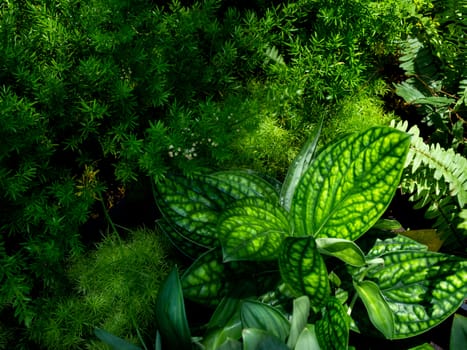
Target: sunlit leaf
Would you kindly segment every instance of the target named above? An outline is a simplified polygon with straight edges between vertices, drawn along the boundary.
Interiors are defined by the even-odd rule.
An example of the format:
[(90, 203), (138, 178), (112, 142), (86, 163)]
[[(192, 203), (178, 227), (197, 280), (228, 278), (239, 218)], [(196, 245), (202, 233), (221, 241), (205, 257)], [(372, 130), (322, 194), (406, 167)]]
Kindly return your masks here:
[(370, 319), (372, 323), (385, 337), (389, 339), (393, 338), (395, 325), (394, 324), (394, 316), (392, 311), (380, 290), (377, 284), (371, 281), (362, 281), (358, 282), (354, 282), (354, 286), (359, 296), (362, 300), (367, 310)]
[(330, 287), (328, 277), (328, 273), (322, 257), (318, 252), (314, 238), (311, 236), (306, 237), (287, 237), (284, 242), (282, 250), (279, 259), (280, 272), (283, 279), (292, 291), (298, 296), (305, 295), (309, 296), (312, 306), (318, 307), (324, 304), (330, 293)]
[(241, 200), (236, 201), (234, 205), (228, 208), (222, 216), (218, 228), (218, 233), (223, 249), (224, 261), (241, 260), (270, 260), (277, 259), (281, 245), (284, 239), (288, 234), (290, 230), (287, 214), (284, 209), (277, 204), (273, 204), (260, 198), (246, 198)]
[(321, 238), (332, 237), (353, 240), (359, 237), (374, 225), (387, 208), (394, 194), (399, 182), (410, 143), (410, 135), (388, 127), (375, 127), (363, 132), (348, 136), (326, 148), (318, 155), (309, 169), (305, 172), (296, 188), (291, 207), (291, 211), (296, 235), (310, 235)]
[(410, 238), (422, 244), (427, 246), (428, 250), (433, 251), (439, 251), (439, 250), (443, 244), (444, 240), (442, 239), (440, 234), (437, 230), (433, 229), (424, 229), (422, 230), (411, 230), (400, 232), (400, 234)]
[(442, 322), (459, 308), (467, 294), (467, 261), (458, 257), (427, 251), (399, 251), (395, 250), (384, 254), (380, 257), (384, 263), (377, 268), (367, 270), (367, 278), (376, 282), (394, 315), (394, 333), (391, 338), (395, 339), (413, 336), (424, 332)]
[(318, 140), (320, 135), (323, 122), (322, 118), (320, 123), (308, 137), (307, 141), (293, 161), (289, 168), (285, 179), (282, 186), (280, 196), (281, 204), (286, 210), (290, 210), (293, 196), (298, 183), (303, 174), (309, 167), (315, 156)]
[(359, 247), (352, 241), (336, 238), (317, 238), (316, 242), (319, 252), (323, 254), (333, 256), (341, 260), (350, 265), (355, 266), (361, 266), (365, 265), (365, 256)]

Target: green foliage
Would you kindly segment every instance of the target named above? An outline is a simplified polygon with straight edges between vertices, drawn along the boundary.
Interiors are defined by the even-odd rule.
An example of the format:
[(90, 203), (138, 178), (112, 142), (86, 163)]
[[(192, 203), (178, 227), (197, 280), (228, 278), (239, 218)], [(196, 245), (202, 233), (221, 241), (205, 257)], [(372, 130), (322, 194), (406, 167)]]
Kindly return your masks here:
[[(292, 334), (290, 329), (285, 336), (281, 332), (289, 327), (277, 319), (281, 326), (268, 327), (275, 323), (277, 310), (287, 315), (290, 298), (305, 295), (310, 299), (305, 323), (314, 326), (303, 333), (303, 343), (317, 342), (322, 348), (347, 348), (350, 325), (346, 310), (356, 313), (353, 330), (375, 332), (375, 328), (388, 339), (398, 339), (417, 335), (440, 323), (456, 310), (466, 295), (467, 264), (463, 258), (427, 251), (425, 246), (402, 236), (375, 241), (369, 234), (367, 244), (374, 247), (364, 253), (353, 241), (368, 231), (385, 211), (399, 183), (411, 142), (408, 134), (387, 127), (379, 127), (345, 137), (322, 151), (312, 160), (308, 157), (316, 146), (314, 142), (307, 143), (288, 176), (299, 181), (286, 180), (283, 185), (292, 187), (291, 191), (282, 189), (281, 194), (294, 193), (289, 210), (281, 208), (279, 203), (287, 203), (283, 199), (253, 194), (252, 198), (235, 198), (227, 185), (217, 186), (206, 177), (195, 177), (196, 186), (181, 178), (173, 185), (173, 179), (158, 186), (161, 194), (156, 198), (171, 225), (185, 229), (183, 239), (196, 240), (196, 223), (204, 223), (204, 227), (217, 227), (204, 232), (212, 238), (210, 251), (201, 255), (181, 277), (185, 297), (201, 303), (219, 302), (225, 313), (217, 309), (214, 315), (218, 329), (205, 335), (206, 346), (222, 345), (242, 349), (242, 344), (229, 342), (228, 337), (242, 341), (245, 349), (262, 344), (281, 348)], [(221, 302), (222, 298), (256, 299), (274, 306), (276, 310), (256, 302), (254, 306), (263, 309), (254, 313), (254, 320), (246, 323), (242, 305)], [(260, 177), (253, 181), (249, 180), (240, 186), (236, 180), (230, 186), (245, 187), (242, 193), (247, 193), (251, 183), (265, 185)], [(182, 201), (183, 193), (191, 188), (199, 192)], [(366, 311), (361, 311), (355, 303), (358, 296), (363, 300)], [(293, 331), (293, 341), (298, 343), (297, 330)], [(240, 317), (241, 328), (232, 320)], [(355, 296), (350, 300), (346, 298), (351, 292)], [(240, 307), (240, 315), (232, 309)], [(210, 215), (215, 208), (219, 215)]]
[(411, 36), (402, 45), (401, 67), (407, 75), (407, 79), (400, 84), (396, 84), (396, 93), (408, 103), (416, 106), (422, 121), (430, 127), (430, 139), (432, 143), (438, 143), (445, 148), (451, 148), (465, 156), (467, 151), (465, 145), (466, 103), (465, 105), (467, 69), (465, 62), (465, 51), (467, 47), (467, 42), (464, 34), (467, 27), (467, 2), (463, 0), (459, 1), (445, 0), (426, 1), (427, 5), (418, 16), (414, 17), (415, 21)]
[[(401, 186), (403, 191), (411, 194), (411, 200), (415, 202), (415, 208), (426, 208), (426, 217), (436, 220), (434, 226), (440, 233), (441, 238), (445, 243), (445, 249), (465, 249), (466, 241), (465, 219), (461, 214), (465, 209), (467, 201), (467, 179), (465, 173), (467, 166), (466, 158), (450, 149), (445, 150), (437, 144), (427, 145), (419, 135), (419, 129), (415, 125), (407, 131), (412, 135), (411, 146), (407, 159)], [(395, 127), (405, 131), (408, 127), (407, 123), (400, 123)]]
[(154, 337), (153, 333), (145, 333), (153, 323), (155, 318), (155, 309), (149, 306), (155, 304), (159, 289), (169, 271), (171, 263), (167, 258), (168, 244), (160, 233), (147, 229), (139, 229), (130, 233), (128, 240), (123, 240), (114, 234), (107, 235), (94, 252), (72, 259), (67, 275), (73, 282), (73, 289), (64, 295), (40, 300), (40, 312), (30, 331), (32, 339), (45, 349), (104, 349), (103, 345), (92, 340), (93, 328), (98, 327), (106, 329), (119, 336), (137, 343), (140, 338)]

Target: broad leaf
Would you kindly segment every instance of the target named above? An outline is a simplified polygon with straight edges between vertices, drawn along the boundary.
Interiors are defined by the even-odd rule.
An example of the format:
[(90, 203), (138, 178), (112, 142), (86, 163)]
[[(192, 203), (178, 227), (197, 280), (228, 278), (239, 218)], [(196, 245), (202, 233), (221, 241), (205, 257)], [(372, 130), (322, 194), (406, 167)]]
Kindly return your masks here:
[(296, 350), (320, 350), (321, 348), (318, 341), (314, 325), (308, 325), (300, 334), (295, 346), (293, 349)]
[(243, 342), (243, 350), (289, 350), (287, 346), (277, 338), (265, 331), (261, 329), (248, 328), (243, 330), (242, 334)]
[(205, 181), (228, 195), (234, 199), (240, 199), (250, 197), (258, 197), (263, 198), (273, 203), (277, 203), (279, 200), (279, 196), (275, 187), (254, 173), (245, 171), (230, 171), (216, 172), (205, 177)]
[(222, 259), (220, 253), (216, 248), (202, 255), (186, 270), (182, 277), (182, 284), (185, 297), (197, 302), (205, 304), (217, 304), (221, 300), (224, 289), (226, 277), (225, 264), (222, 263)]
[(364, 132), (348, 136), (322, 151), (313, 162), (313, 166), (308, 169), (302, 177), (295, 191), (291, 207), (291, 211), (296, 235), (312, 235), (316, 237), (330, 237), (354, 240), (359, 237), (374, 225), (387, 208), (394, 194), (399, 182), (410, 143), (410, 135), (388, 127), (374, 127)]
[(307, 141), (293, 161), (289, 168), (285, 179), (281, 189), (280, 198), (281, 204), (288, 212), (290, 209), (294, 192), (300, 179), (304, 173), (309, 167), (315, 156), (315, 153), (323, 122), (322, 118), (320, 123), (309, 136)]
[(310, 311), (310, 299), (306, 296), (302, 296), (293, 300), (293, 310), (291, 323), (290, 332), (288, 339), (287, 344), (290, 349), (294, 348), (299, 337), (305, 328), (306, 327)]
[(218, 228), (218, 234), (222, 244), (224, 261), (243, 260), (272, 260), (277, 259), (281, 245), (284, 239), (288, 234), (290, 230), (286, 211), (277, 204), (273, 204), (261, 198), (244, 198), (246, 199), (236, 201), (234, 205), (228, 208), (222, 216)]
[(372, 269), (367, 272), (367, 278), (376, 282), (393, 313), (395, 325), (393, 339), (409, 337), (422, 333), (440, 323), (457, 310), (467, 294), (467, 262), (457, 257), (426, 251), (393, 251), (382, 255), (383, 265), (378, 268)]
[(370, 319), (372, 323), (385, 337), (389, 339), (393, 338), (395, 325), (394, 324), (394, 316), (392, 311), (380, 290), (377, 284), (371, 281), (361, 281), (359, 282), (354, 282), (354, 286), (358, 294), (366, 308)]
[(318, 307), (324, 304), (330, 293), (330, 287), (328, 277), (328, 273), (322, 257), (317, 249), (315, 241), (311, 235), (307, 237), (289, 237), (285, 239), (279, 260), (280, 273), (284, 281), (297, 296), (306, 295), (310, 297), (310, 301), (312, 305)]
[(182, 228), (184, 234), (187, 234), (186, 238), (202, 246), (213, 247), (218, 244), (216, 233), (217, 220), (221, 212), (229, 203), (233, 202), (233, 198), (212, 185), (207, 183), (200, 177), (195, 177), (190, 179), (178, 176), (173, 176), (167, 179), (157, 187), (158, 193), (157, 203), (163, 214), (170, 223)]
[(328, 299), (326, 306), (323, 310), (323, 318), (317, 321), (315, 327), (316, 333), (320, 346), (324, 349), (333, 349), (338, 350), (347, 349), (349, 339), (350, 319), (341, 303), (335, 298), (333, 297)]
[(329, 255), (337, 258), (352, 266), (361, 266), (365, 265), (365, 257), (363, 253), (359, 247), (352, 241), (336, 238), (318, 238), (316, 240), (318, 251), (322, 254)]
[(143, 349), (122, 339), (102, 329), (96, 328), (94, 331), (95, 335), (103, 342), (110, 346), (111, 350), (141, 350)]
[(377, 258), (386, 253), (393, 252), (408, 250), (415, 251), (427, 251), (427, 246), (417, 242), (403, 235), (396, 235), (396, 236), (382, 240), (381, 239), (377, 239), (374, 245), (371, 249), (367, 254), (367, 259)]
[(242, 302), (240, 317), (242, 322), (243, 328), (251, 328), (263, 330), (284, 342), (290, 331), (290, 324), (283, 314), (279, 311), (271, 306), (260, 302), (251, 300)]
[(176, 268), (174, 268), (161, 286), (156, 302), (156, 319), (157, 327), (160, 333), (163, 347), (173, 349), (187, 349), (191, 347), (191, 336), (186, 316), (182, 290), (178, 273)]

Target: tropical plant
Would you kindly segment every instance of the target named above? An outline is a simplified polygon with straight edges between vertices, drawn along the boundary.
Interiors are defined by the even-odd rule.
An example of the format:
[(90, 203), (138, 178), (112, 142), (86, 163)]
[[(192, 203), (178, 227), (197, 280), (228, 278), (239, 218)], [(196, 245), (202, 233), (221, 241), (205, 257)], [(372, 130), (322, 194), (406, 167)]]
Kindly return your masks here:
[[(184, 297), (205, 305), (218, 305), (200, 344), (209, 348), (251, 349), (266, 344), (274, 344), (278, 348), (300, 348), (301, 342), (313, 342), (322, 348), (341, 349), (348, 347), (349, 330), (378, 334), (389, 339), (400, 339), (418, 335), (440, 323), (457, 310), (467, 294), (467, 262), (459, 257), (428, 251), (426, 246), (401, 235), (382, 236), (375, 233), (384, 225), (378, 221), (389, 205), (399, 183), (410, 144), (410, 135), (389, 127), (376, 127), (343, 138), (316, 154), (317, 132), (309, 140), (291, 167), (282, 186), (247, 172), (225, 171), (190, 177), (171, 176), (157, 186), (157, 200), (166, 218), (162, 225), (175, 246), (186, 255), (196, 259), (183, 274), (179, 283), (170, 282)], [(157, 314), (161, 345), (168, 346), (175, 341), (190, 342), (191, 336), (183, 319), (182, 299), (179, 294), (176, 300), (170, 299), (177, 307), (167, 306)], [(310, 304), (301, 308), (300, 321), (287, 322), (292, 299), (299, 303)]]

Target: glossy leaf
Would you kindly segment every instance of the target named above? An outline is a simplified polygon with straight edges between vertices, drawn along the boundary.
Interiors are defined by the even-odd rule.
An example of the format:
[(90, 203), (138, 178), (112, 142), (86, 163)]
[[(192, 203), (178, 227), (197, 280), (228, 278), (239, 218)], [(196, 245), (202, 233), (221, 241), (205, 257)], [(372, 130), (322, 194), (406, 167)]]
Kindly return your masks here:
[(239, 341), (235, 339), (230, 339), (230, 338), (220, 345), (221, 346), (215, 347), (206, 347), (206, 350), (242, 350), (243, 348), (242, 343)]
[(102, 329), (96, 328), (94, 331), (95, 335), (103, 342), (110, 346), (111, 350), (142, 350), (142, 348), (130, 343), (125, 340), (118, 337)]
[(419, 334), (435, 326), (440, 323), (457, 310), (467, 294), (467, 261), (457, 257), (426, 251), (392, 251), (380, 256), (384, 263), (379, 267), (367, 271), (367, 278), (376, 282), (394, 315), (395, 328), (392, 338), (404, 338)]
[(348, 264), (354, 266), (364, 266), (366, 262), (365, 260), (365, 256), (359, 247), (352, 241), (336, 238), (319, 238), (315, 240), (320, 253), (338, 258)]
[(251, 328), (263, 330), (284, 342), (290, 331), (290, 324), (289, 322), (282, 313), (273, 307), (257, 301), (249, 301), (249, 300), (242, 303), (240, 316), (242, 322), (243, 328)]
[(372, 227), (387, 208), (394, 194), (399, 182), (410, 143), (410, 135), (388, 127), (375, 127), (358, 134), (353, 134), (330, 146), (321, 152), (314, 161), (313, 166), (305, 172), (296, 188), (291, 207), (291, 211), (296, 235), (311, 235), (318, 238), (325, 238), (329, 237), (355, 240)]
[(348, 348), (350, 324), (350, 319), (341, 303), (335, 298), (333, 297), (328, 299), (326, 306), (323, 310), (323, 314), (321, 319), (317, 321), (315, 327), (317, 338), (321, 347), (325, 349), (334, 349), (339, 350)]
[(371, 249), (367, 254), (367, 259), (377, 258), (386, 253), (398, 251), (410, 250), (413, 251), (426, 251), (428, 247), (405, 236), (401, 235), (396, 235), (396, 236), (382, 240), (381, 239), (377, 239), (374, 245)]
[(281, 204), (288, 212), (290, 209), (293, 196), (300, 179), (306, 170), (310, 167), (311, 163), (314, 159), (317, 145), (321, 131), (323, 120), (322, 118), (320, 123), (309, 136), (305, 144), (299, 153), (295, 158), (289, 168), (285, 179), (281, 189), (280, 198)]
[(306, 329), (305, 327), (302, 332), (300, 334), (297, 341), (295, 347), (292, 349), (297, 350), (320, 350), (321, 348), (319, 344), (314, 325), (308, 325)]
[(277, 259), (281, 245), (284, 239), (288, 234), (290, 230), (287, 214), (284, 209), (277, 204), (273, 204), (261, 198), (246, 198), (241, 200), (236, 201), (234, 205), (228, 208), (221, 218), (218, 228), (218, 234), (222, 244), (224, 261), (243, 260), (272, 260)]
[(256, 197), (263, 198), (273, 203), (278, 203), (279, 199), (279, 195), (275, 187), (259, 176), (251, 172), (243, 171), (234, 171), (222, 171), (211, 174), (205, 177), (205, 181), (228, 195), (234, 199), (239, 199), (251, 197)]
[(173, 349), (187, 349), (191, 347), (191, 337), (186, 315), (182, 290), (178, 273), (175, 267), (170, 273), (161, 287), (156, 302), (156, 323), (161, 336), (163, 347)]
[(330, 287), (328, 277), (328, 273), (322, 257), (318, 252), (314, 238), (311, 236), (306, 237), (289, 237), (285, 239), (279, 258), (280, 273), (284, 281), (297, 296), (305, 295), (309, 296), (312, 306), (318, 307), (324, 304), (330, 293)]
[(280, 340), (269, 333), (261, 329), (248, 328), (243, 330), (242, 334), (243, 342), (243, 350), (289, 350), (289, 348), (282, 342)]
[(288, 338), (287, 345), (290, 349), (294, 348), (300, 335), (306, 327), (310, 311), (310, 299), (306, 296), (302, 296), (293, 300), (293, 310), (291, 322), (290, 333)]
[(216, 248), (202, 255), (186, 270), (182, 277), (182, 286), (185, 297), (203, 304), (216, 304), (221, 300), (224, 287), (225, 276), (226, 272), (220, 253)]
[(388, 339), (392, 339), (394, 334), (394, 316), (392, 311), (377, 284), (371, 281), (362, 281), (360, 282), (354, 282), (354, 286), (359, 296), (362, 300), (367, 310), (369, 318), (374, 326)]

